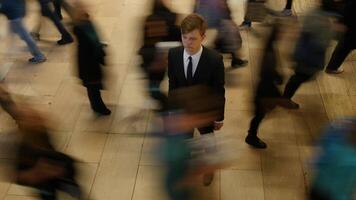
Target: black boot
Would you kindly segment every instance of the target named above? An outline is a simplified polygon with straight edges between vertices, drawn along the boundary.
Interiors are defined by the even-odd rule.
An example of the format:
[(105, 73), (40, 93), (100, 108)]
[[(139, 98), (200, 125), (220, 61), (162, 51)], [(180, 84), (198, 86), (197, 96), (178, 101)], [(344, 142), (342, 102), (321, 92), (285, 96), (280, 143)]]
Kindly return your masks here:
[(263, 149), (267, 148), (267, 144), (260, 139), (255, 135), (248, 134), (246, 138), (245, 137), (245, 142), (255, 148), (262, 149)]
[(105, 105), (101, 97), (100, 90), (96, 88), (92, 88), (88, 87), (87, 90), (89, 99), (91, 106), (92, 109), (97, 113), (103, 115), (110, 115), (111, 113), (111, 112)]

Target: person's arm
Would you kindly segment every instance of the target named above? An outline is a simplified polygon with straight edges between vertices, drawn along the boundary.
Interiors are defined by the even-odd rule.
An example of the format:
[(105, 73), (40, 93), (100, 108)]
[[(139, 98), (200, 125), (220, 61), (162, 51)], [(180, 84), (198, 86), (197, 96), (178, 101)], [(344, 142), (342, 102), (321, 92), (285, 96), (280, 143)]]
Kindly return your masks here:
[(225, 101), (225, 86), (224, 88), (225, 82), (225, 70), (222, 56), (220, 55), (219, 55), (216, 65), (214, 73), (214, 80), (215, 90), (217, 93), (221, 98), (222, 103), (221, 108), (221, 115), (219, 119), (216, 121), (219, 121), (221, 124), (224, 119)]
[(175, 70), (174, 72), (173, 65), (173, 59), (172, 50), (169, 50), (168, 55), (168, 71), (169, 87), (169, 91), (171, 91), (177, 88), (177, 84)]

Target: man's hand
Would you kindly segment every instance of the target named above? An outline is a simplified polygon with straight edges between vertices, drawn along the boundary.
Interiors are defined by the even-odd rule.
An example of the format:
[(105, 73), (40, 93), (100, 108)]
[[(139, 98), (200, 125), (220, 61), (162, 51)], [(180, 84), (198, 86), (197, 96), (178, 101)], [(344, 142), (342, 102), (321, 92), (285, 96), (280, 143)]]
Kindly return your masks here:
[(216, 130), (216, 131), (221, 129), (224, 123), (222, 122), (224, 121), (215, 121), (214, 124), (214, 130)]

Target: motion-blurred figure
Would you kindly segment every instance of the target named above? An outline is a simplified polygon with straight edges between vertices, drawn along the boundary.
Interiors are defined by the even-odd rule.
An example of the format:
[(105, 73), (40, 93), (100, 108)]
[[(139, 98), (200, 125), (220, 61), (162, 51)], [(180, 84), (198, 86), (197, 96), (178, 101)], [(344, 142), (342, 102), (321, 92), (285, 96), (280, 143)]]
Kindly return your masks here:
[(166, 72), (167, 64), (167, 56), (168, 48), (173, 45), (178, 45), (174, 43), (167, 43), (167, 41), (180, 41), (180, 31), (178, 26), (176, 25), (177, 15), (169, 10), (164, 4), (161, 0), (154, 0), (153, 10), (151, 14), (147, 17), (144, 23), (144, 38), (143, 45), (139, 51), (139, 56), (140, 54), (142, 58), (142, 62), (141, 66), (147, 77), (149, 82), (147, 87), (151, 97), (160, 102), (161, 110), (166, 109), (167, 100), (167, 96), (161, 92), (160, 85), (165, 76)]
[[(181, 88), (183, 88), (201, 84), (207, 86), (225, 102), (225, 82), (224, 65), (222, 56), (215, 51), (209, 49), (202, 46), (202, 43), (205, 37), (206, 28), (207, 26), (205, 20), (200, 16), (196, 14), (190, 14), (181, 22), (181, 33), (183, 46), (170, 49), (168, 56), (168, 67), (169, 89), (169, 94), (175, 90)], [(223, 125), (225, 104), (222, 104), (220, 111), (220, 115), (218, 121), (211, 121), (209, 125), (205, 127), (196, 127), (202, 135), (208, 134), (213, 134), (215, 130), (220, 130)], [(214, 174), (210, 173), (204, 176), (203, 184), (207, 186), (211, 184)], [(193, 137), (194, 128), (190, 134), (190, 137)], [(205, 104), (204, 100), (203, 98), (201, 104)]]
[(266, 114), (272, 110), (278, 105), (285, 107), (289, 107), (288, 101), (283, 98), (281, 93), (278, 88), (277, 85), (282, 83), (283, 78), (279, 73), (277, 69), (277, 56), (276, 52), (275, 45), (278, 40), (278, 37), (281, 32), (281, 26), (278, 22), (273, 25), (272, 30), (268, 38), (266, 43), (263, 57), (260, 65), (259, 81), (257, 85), (256, 92), (254, 99), (254, 116), (250, 123), (247, 137), (245, 138), (245, 142), (254, 147), (263, 149), (267, 147), (266, 143), (257, 137), (258, 129), (261, 122), (264, 118)]
[(342, 15), (341, 20), (340, 20), (343, 25), (346, 26), (346, 31), (343, 37), (339, 40), (337, 45), (327, 66), (326, 71), (327, 73), (334, 74), (342, 73), (344, 69), (340, 68), (341, 65), (349, 54), (356, 48), (356, 1), (352, 0), (344, 0), (346, 1)]
[[(166, 173), (165, 184), (169, 197), (173, 200), (192, 200), (193, 189), (198, 178), (204, 174), (211, 174), (218, 168), (225, 164), (217, 162), (211, 163), (207, 160), (194, 154), (194, 147), (189, 142), (191, 136), (191, 132), (194, 128), (208, 126), (212, 121), (220, 119), (220, 111), (221, 107), (224, 102), (219, 96), (215, 95), (211, 89), (206, 86), (199, 85), (176, 89), (169, 94), (169, 110), (163, 115), (164, 125), (164, 134), (165, 140), (160, 150), (161, 158), (166, 165)], [(211, 155), (215, 153), (214, 137), (207, 136), (211, 144), (204, 143), (203, 146), (209, 146), (210, 148), (204, 148), (199, 150)]]
[(77, 64), (79, 76), (87, 90), (88, 95), (91, 107), (96, 113), (103, 115), (110, 115), (111, 111), (107, 108), (102, 99), (100, 91), (103, 87), (102, 81), (103, 75), (102, 66), (106, 64), (105, 61), (105, 56), (106, 54), (104, 48), (105, 45), (101, 42), (92, 22), (90, 21), (88, 13), (85, 11), (84, 6), (81, 2), (76, 2), (74, 7), (70, 14), (73, 20), (74, 25), (73, 30), (78, 42), (77, 49)]
[(10, 28), (12, 32), (17, 34), (21, 39), (25, 41), (33, 57), (29, 59), (29, 62), (34, 64), (39, 63), (45, 62), (46, 58), (42, 53), (38, 47), (28, 31), (26, 29), (23, 23), (23, 19), (25, 16), (26, 9), (25, 6), (25, 1), (23, 0), (2, 0), (0, 3), (1, 3), (0, 12), (4, 14), (8, 19), (9, 20)]
[[(60, 14), (60, 4), (59, 0), (38, 0), (41, 10), (41, 15), (45, 17), (46, 17), (52, 21), (60, 33), (61, 35), (61, 39), (57, 41), (57, 44), (62, 45), (68, 44), (73, 42), (73, 39), (69, 32), (66, 29), (60, 20), (60, 16), (58, 16), (58, 11)], [(33, 37), (39, 40), (40, 36), (39, 32), (41, 27), (41, 18), (39, 22), (35, 28), (31, 33)], [(56, 5), (57, 8), (54, 10), (51, 8), (56, 6), (53, 5)], [(58, 7), (59, 4), (59, 9)]]
[(325, 58), (326, 50), (334, 36), (333, 26), (331, 19), (336, 17), (335, 9), (336, 7), (335, 0), (323, 0), (321, 6), (310, 12), (305, 18), (303, 22), (303, 26), (298, 40), (296, 46), (294, 54), (294, 58), (296, 63), (295, 73), (289, 80), (285, 88), (283, 96), (287, 99), (289, 99), (294, 109), (298, 109), (299, 105), (291, 100), (295, 93), (301, 85), (303, 83), (309, 80), (316, 75), (319, 71), (323, 70)]
[[(252, 22), (255, 21), (261, 21), (259, 20), (254, 20), (256, 19), (260, 19), (259, 15), (262, 16), (264, 12), (265, 11), (261, 12), (262, 4), (263, 4), (267, 1), (265, 0), (247, 0), (247, 5), (246, 7), (248, 8), (245, 15), (244, 20), (241, 24), (240, 27), (242, 29), (250, 28), (252, 26)], [(279, 13), (281, 14), (275, 13), (274, 12), (275, 15), (289, 17), (287, 16), (292, 16), (292, 8), (293, 0), (287, 0), (286, 3), (285, 8)]]
[(346, 119), (338, 120), (327, 127), (320, 139), (320, 152), (316, 160), (314, 180), (313, 180), (309, 200), (350, 200), (355, 198), (356, 192), (356, 121), (356, 117)]
[(40, 195), (43, 200), (56, 200), (56, 190), (58, 189), (63, 191), (78, 199), (82, 200), (82, 194), (80, 186), (76, 183), (75, 176), (74, 160), (70, 157), (56, 150), (52, 144), (49, 136), (46, 123), (45, 118), (35, 111), (25, 106), (15, 104), (10, 95), (0, 86), (0, 103), (3, 109), (17, 122), (19, 129), (19, 140), (17, 150), (17, 155), (15, 161), (15, 181), (19, 184), (38, 189)]
[(231, 67), (238, 67), (245, 66), (248, 62), (238, 57), (238, 52), (242, 45), (242, 39), (238, 27), (233, 20), (231, 16), (231, 11), (228, 5), (226, 0), (197, 0), (196, 2), (195, 9), (198, 14), (200, 14), (207, 20), (208, 28), (217, 29), (218, 33), (217, 37), (215, 41), (215, 47), (219, 52), (230, 54), (232, 58)]

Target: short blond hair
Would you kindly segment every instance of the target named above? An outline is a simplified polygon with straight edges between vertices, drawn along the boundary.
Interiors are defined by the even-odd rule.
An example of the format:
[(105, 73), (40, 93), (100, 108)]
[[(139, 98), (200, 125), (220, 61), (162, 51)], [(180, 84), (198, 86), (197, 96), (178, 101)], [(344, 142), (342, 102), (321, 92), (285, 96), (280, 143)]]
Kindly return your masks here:
[(184, 18), (181, 24), (181, 33), (184, 34), (194, 31), (196, 29), (198, 29), (201, 35), (204, 35), (206, 31), (207, 27), (207, 24), (203, 17), (197, 14), (191, 14)]

